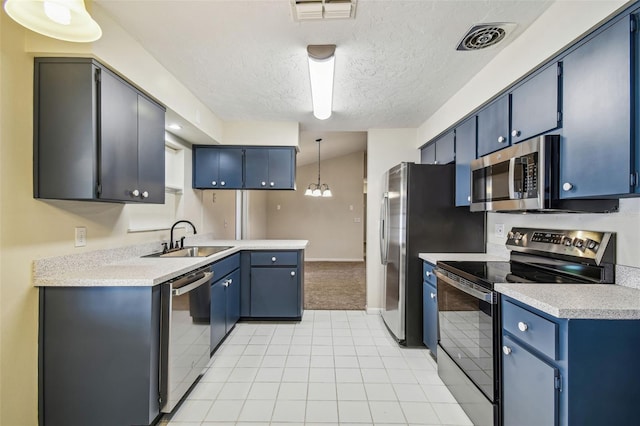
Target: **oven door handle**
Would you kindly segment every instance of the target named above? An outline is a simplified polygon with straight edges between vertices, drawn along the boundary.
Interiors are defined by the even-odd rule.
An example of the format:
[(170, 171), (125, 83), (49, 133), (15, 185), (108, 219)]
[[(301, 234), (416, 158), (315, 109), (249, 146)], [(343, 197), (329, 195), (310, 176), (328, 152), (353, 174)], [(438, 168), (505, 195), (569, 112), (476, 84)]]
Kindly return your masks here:
[(213, 272), (204, 272), (201, 278), (190, 282), (188, 281), (177, 288), (172, 288), (172, 296), (180, 296), (188, 293), (193, 290), (210, 281), (211, 277), (213, 276)]
[(456, 281), (443, 274), (438, 268), (434, 269), (436, 275), (438, 279), (443, 281), (448, 284), (478, 299), (486, 302), (492, 304), (497, 304), (493, 292), (489, 291), (484, 291), (477, 289)]

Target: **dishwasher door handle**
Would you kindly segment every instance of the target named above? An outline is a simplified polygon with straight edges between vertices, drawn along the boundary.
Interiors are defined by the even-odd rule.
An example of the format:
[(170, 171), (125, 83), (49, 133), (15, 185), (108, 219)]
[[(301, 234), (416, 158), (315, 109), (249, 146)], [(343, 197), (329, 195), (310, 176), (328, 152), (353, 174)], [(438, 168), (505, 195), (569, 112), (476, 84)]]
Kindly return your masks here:
[(204, 272), (203, 277), (192, 282), (190, 282), (178, 288), (172, 288), (172, 296), (180, 296), (186, 294), (195, 289), (208, 282), (214, 276), (213, 272)]

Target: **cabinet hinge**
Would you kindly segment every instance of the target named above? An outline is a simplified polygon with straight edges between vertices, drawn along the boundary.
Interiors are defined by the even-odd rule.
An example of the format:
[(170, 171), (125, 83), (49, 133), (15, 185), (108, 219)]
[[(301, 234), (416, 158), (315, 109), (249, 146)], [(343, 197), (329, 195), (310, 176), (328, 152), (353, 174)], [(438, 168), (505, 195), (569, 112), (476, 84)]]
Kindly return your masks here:
[(638, 184), (638, 172), (635, 172), (630, 174), (630, 186), (633, 187), (637, 186)]
[(558, 77), (562, 75), (562, 67), (560, 63), (558, 63), (557, 70), (557, 75)]
[(635, 19), (632, 15), (630, 18), (630, 32), (635, 32), (637, 28)]
[(98, 67), (95, 71), (94, 78), (95, 76), (95, 81), (99, 83), (100, 81), (101, 83), (101, 71)]
[(557, 376), (556, 378), (555, 376), (554, 385), (555, 389), (561, 390), (562, 388), (562, 383), (561, 376)]
[(98, 183), (96, 187), (96, 193), (98, 196), (101, 195), (101, 189), (102, 191), (101, 184)]
[(557, 121), (559, 124), (562, 120), (562, 113), (563, 112), (559, 111), (557, 113)]

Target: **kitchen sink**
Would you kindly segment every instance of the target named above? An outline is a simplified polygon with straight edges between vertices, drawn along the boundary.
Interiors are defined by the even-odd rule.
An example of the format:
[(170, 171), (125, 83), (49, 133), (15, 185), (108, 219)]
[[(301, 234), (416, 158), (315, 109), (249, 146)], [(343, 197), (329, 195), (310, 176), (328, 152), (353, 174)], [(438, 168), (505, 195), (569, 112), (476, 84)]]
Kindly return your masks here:
[(171, 251), (164, 253), (161, 252), (148, 255), (142, 257), (162, 257), (160, 258), (169, 257), (206, 257), (222, 251), (230, 249), (233, 246), (190, 246), (179, 249), (175, 249)]

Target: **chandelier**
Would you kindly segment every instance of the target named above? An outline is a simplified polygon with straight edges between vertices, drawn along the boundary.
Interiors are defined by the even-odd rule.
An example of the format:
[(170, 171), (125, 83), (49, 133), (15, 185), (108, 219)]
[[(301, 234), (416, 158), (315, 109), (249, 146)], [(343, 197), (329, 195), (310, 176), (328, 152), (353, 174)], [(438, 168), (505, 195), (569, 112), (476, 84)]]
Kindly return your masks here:
[(332, 193), (329, 187), (325, 182), (321, 184), (320, 169), (320, 143), (323, 139), (316, 139), (318, 146), (318, 178), (317, 183), (313, 183), (309, 184), (304, 194), (305, 196), (320, 197), (332, 197)]

